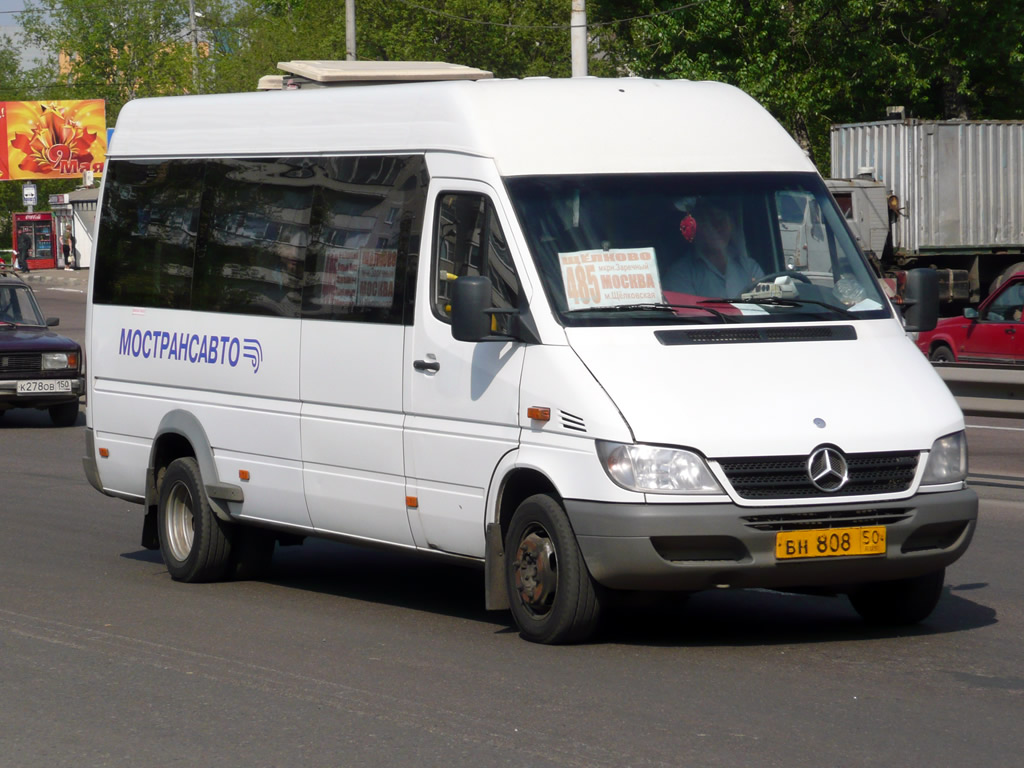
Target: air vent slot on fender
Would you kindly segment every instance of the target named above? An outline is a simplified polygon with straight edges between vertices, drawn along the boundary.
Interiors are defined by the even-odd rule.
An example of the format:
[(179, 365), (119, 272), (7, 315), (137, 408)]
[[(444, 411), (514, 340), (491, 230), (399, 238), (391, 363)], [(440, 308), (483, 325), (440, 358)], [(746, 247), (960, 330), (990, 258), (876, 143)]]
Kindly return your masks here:
[(818, 326), (739, 328), (734, 327), (709, 329), (663, 330), (654, 332), (656, 337), (662, 345), (687, 345), (816, 341), (849, 341), (857, 339), (856, 328), (848, 325), (822, 325)]
[(587, 431), (584, 420), (583, 418), (560, 410), (562, 424), (563, 428), (579, 432), (585, 432)]

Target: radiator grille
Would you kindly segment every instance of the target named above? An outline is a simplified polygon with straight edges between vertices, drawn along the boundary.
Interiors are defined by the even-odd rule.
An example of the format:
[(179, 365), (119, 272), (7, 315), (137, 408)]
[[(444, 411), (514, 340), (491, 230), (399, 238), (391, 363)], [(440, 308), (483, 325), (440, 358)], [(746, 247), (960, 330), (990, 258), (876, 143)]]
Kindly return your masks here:
[(41, 367), (41, 353), (0, 353), (0, 379), (13, 379), (28, 376), (38, 377), (42, 374)]
[(727, 459), (718, 461), (738, 496), (747, 499), (817, 498), (833, 498), (847, 496), (874, 495), (897, 493), (909, 489), (913, 480), (919, 458), (919, 452), (898, 452), (900, 453), (851, 454), (846, 456), (849, 479), (844, 487), (834, 492), (825, 492), (813, 485), (807, 473), (807, 456)]
[(746, 526), (761, 531), (778, 531), (803, 530), (821, 528), (831, 528), (891, 525), (907, 519), (911, 516), (911, 511), (904, 509), (863, 509), (859, 510), (833, 510), (775, 514), (762, 514), (742, 518)]

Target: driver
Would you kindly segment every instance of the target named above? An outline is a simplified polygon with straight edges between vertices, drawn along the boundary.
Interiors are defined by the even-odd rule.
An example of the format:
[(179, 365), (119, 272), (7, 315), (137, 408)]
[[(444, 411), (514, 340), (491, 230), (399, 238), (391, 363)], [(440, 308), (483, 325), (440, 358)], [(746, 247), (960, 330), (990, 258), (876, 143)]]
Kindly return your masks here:
[(735, 201), (727, 196), (708, 195), (697, 198), (684, 198), (676, 202), (676, 208), (684, 214), (680, 224), (680, 232), (683, 239), (693, 244), (686, 256), (676, 261), (662, 278), (662, 286), (666, 290), (707, 297), (737, 297), (763, 274), (763, 270), (748, 254), (745, 247), (739, 212)]

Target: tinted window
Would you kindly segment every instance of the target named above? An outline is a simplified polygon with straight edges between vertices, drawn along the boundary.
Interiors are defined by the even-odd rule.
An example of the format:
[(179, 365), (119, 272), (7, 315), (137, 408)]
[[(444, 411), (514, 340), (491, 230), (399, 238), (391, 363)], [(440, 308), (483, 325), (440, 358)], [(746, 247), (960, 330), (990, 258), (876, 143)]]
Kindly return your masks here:
[(202, 185), (203, 162), (180, 161), (142, 161), (109, 163), (106, 172), (102, 217), (96, 248), (94, 288), (94, 301), (98, 303), (171, 308), (189, 308), (193, 262)]
[(194, 310), (389, 323), (411, 322), (417, 254), (423, 225), (427, 176), (423, 157), (383, 157), (231, 159), (151, 161), (112, 161), (108, 166), (100, 232), (96, 253), (94, 302), (145, 307), (190, 308)]
[(422, 230), (427, 176), (422, 157), (388, 157), (384, 158), (325, 158), (318, 170), (325, 181), (318, 185), (313, 200), (313, 225), (305, 263), (306, 272), (302, 300), (303, 312), (305, 317), (389, 323), (411, 322), (418, 249)]
[(208, 161), (197, 254), (192, 308), (196, 310), (297, 317), (299, 313), (306, 247), (308, 243), (312, 202), (317, 175), (302, 159)]

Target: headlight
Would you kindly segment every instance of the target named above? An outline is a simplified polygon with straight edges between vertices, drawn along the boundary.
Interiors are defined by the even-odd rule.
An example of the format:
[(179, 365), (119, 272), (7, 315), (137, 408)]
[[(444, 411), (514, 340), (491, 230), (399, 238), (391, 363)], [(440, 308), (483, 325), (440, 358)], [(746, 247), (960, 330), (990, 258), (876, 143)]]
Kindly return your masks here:
[(931, 448), (922, 480), (922, 485), (935, 485), (953, 483), (962, 481), (967, 477), (968, 466), (967, 443), (965, 433), (962, 431), (936, 440)]
[(690, 451), (637, 444), (625, 444), (597, 441), (597, 451), (606, 472), (615, 483), (630, 490), (649, 493), (688, 494), (723, 494), (724, 492), (712, 475), (706, 463), (701, 457)]
[(56, 353), (43, 353), (42, 356), (41, 366), (42, 370), (54, 370), (77, 369), (78, 365), (78, 352), (58, 352)]

